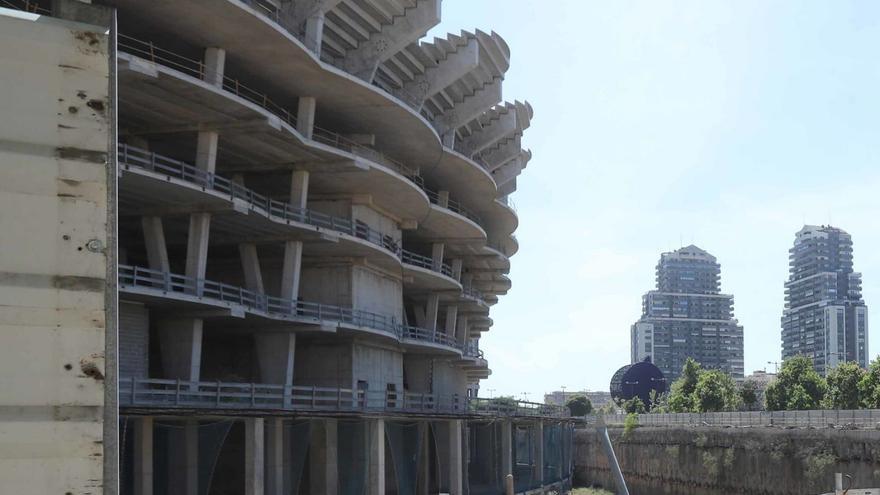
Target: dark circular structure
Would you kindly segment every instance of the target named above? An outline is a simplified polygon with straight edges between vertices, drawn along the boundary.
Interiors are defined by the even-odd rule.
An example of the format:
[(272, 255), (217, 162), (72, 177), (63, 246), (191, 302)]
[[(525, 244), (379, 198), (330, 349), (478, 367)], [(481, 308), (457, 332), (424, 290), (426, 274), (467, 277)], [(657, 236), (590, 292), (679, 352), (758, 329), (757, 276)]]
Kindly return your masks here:
[(657, 395), (665, 393), (667, 389), (666, 379), (661, 370), (648, 360), (628, 365), (621, 368), (613, 375), (610, 385), (610, 393), (613, 398), (626, 401), (635, 397), (639, 397), (648, 409), (651, 405), (651, 392), (655, 390)]

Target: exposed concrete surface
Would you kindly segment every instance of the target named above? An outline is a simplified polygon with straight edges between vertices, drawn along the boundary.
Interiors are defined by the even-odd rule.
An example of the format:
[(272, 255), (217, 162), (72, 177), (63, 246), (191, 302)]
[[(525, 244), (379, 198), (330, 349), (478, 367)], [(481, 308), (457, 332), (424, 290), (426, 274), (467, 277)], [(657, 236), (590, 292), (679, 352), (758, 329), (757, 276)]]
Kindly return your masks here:
[[(855, 487), (871, 487), (880, 485), (880, 430), (749, 428), (658, 428), (638, 427), (625, 437), (623, 428), (609, 428), (609, 433), (631, 493), (635, 495), (673, 494), (678, 495), (805, 495), (833, 492), (833, 473), (842, 472), (853, 476)], [(588, 486), (596, 484), (609, 488), (613, 487), (613, 479), (596, 433), (592, 427), (576, 431), (574, 446), (575, 486)]]

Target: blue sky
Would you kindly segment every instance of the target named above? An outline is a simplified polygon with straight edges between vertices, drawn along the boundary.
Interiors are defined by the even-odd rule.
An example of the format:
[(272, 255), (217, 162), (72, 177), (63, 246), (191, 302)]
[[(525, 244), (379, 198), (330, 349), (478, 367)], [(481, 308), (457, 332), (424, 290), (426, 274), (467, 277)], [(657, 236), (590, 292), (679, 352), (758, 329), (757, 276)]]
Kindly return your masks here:
[[(499, 32), (511, 46), (512, 64), (504, 83), (505, 100), (526, 99), (535, 107), (535, 116), (523, 142), (535, 155), (520, 179), (514, 198), (520, 217), (520, 251), (512, 260), (513, 289), (493, 309), (494, 328), (481, 340), (494, 374), (482, 384), (483, 392), (539, 398), (543, 392), (558, 388), (606, 390), (612, 372), (629, 361), (629, 327), (640, 315), (640, 296), (654, 285), (654, 269), (661, 252), (694, 243), (714, 254), (722, 265), (722, 291), (735, 295), (735, 313), (745, 330), (745, 364), (747, 373), (779, 359), (783, 284), (787, 276), (787, 251), (801, 225), (831, 223), (853, 234), (856, 271), (862, 271), (870, 321), (880, 304), (880, 134), (880, 3), (834, 1), (607, 1), (445, 0), (442, 23), (429, 35), (474, 28)], [(871, 356), (880, 353), (880, 318), (871, 329)]]

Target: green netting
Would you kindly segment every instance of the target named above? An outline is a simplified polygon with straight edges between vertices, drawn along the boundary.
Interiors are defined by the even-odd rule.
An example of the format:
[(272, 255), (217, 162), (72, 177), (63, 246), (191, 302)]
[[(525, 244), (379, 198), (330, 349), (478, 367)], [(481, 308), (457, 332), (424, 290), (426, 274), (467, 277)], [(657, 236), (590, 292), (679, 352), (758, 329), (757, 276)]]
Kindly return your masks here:
[(516, 492), (525, 491), (535, 487), (534, 444), (534, 438), (536, 429), (532, 426), (515, 426), (513, 429), (514, 441), (513, 445), (514, 473), (514, 484)]
[(422, 437), (418, 422), (406, 423), (386, 420), (385, 429), (396, 479), (397, 493), (401, 495), (415, 494), (417, 487), (419, 461)]
[(339, 494), (344, 495), (362, 495), (366, 493), (368, 476), (370, 450), (371, 432), (368, 423), (363, 420), (339, 420), (337, 429)]
[(198, 493), (201, 495), (207, 495), (210, 491), (211, 483), (220, 451), (227, 436), (234, 422), (231, 420), (227, 420), (210, 423), (200, 423), (199, 428), (198, 452), (199, 454), (198, 466), (199, 472)]
[(470, 495), (497, 495), (503, 493), (503, 482), (501, 472), (501, 422), (470, 422), (467, 427), (469, 431), (468, 462), (467, 468), (470, 491)]
[[(181, 421), (155, 421), (154, 426), (153, 451), (154, 475), (154, 495), (172, 495), (180, 492), (182, 487), (186, 487), (186, 434), (185, 423)], [(232, 420), (198, 423), (197, 487), (199, 495), (205, 495), (209, 493), (215, 467), (221, 448), (232, 425)]]
[(560, 480), (563, 468), (562, 441), (562, 424), (544, 424), (543, 453), (544, 451), (544, 483), (549, 484)]
[(284, 438), (285, 446), (289, 461), (288, 468), (284, 473), (283, 485), (285, 494), (296, 495), (300, 492), (300, 486), (302, 481), (308, 449), (310, 441), (311, 423), (307, 420), (301, 421), (284, 421)]

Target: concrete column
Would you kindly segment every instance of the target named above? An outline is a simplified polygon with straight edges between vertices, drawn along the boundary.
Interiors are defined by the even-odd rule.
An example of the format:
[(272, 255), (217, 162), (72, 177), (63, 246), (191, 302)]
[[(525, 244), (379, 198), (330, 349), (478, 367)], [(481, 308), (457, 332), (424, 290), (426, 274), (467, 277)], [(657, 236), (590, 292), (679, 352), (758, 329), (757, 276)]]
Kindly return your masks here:
[(444, 255), (445, 245), (442, 243), (434, 243), (432, 246), (432, 269), (435, 271), (441, 271)]
[(283, 264), (282, 269), (281, 298), (285, 300), (297, 300), (300, 283), (303, 242), (299, 241), (285, 241)]
[(458, 419), (449, 421), (449, 495), (463, 495), (463, 474), (462, 443), (462, 428), (463, 420)]
[(215, 131), (202, 131), (197, 133), (197, 146), (195, 164), (197, 168), (210, 173), (214, 173), (216, 169), (216, 163), (219, 137), (219, 133)]
[(431, 294), (428, 296), (428, 300), (426, 312), (426, 327), (430, 330), (437, 330), (437, 324), (439, 304), (439, 294)]
[(290, 191), (290, 201), (291, 206), (301, 209), (307, 209), (307, 200), (309, 185), (309, 172), (302, 170), (296, 170), (292, 172)]
[(310, 493), (326, 495), (338, 495), (338, 437), (337, 419), (316, 419), (311, 421), (311, 434), (309, 476), (311, 485)]
[(267, 419), (265, 425), (266, 429), (265, 442), (266, 447), (265, 462), (265, 495), (284, 495), (284, 475), (286, 470), (290, 469), (286, 462), (284, 435), (284, 422), (283, 418), (277, 417)]
[(225, 50), (220, 48), (210, 47), (205, 50), (204, 60), (205, 68), (204, 80), (211, 85), (222, 88), (225, 66)]
[(134, 424), (134, 464), (133, 468), (134, 486), (134, 495), (153, 495), (153, 421), (153, 417), (141, 417), (133, 420)]
[(245, 495), (264, 495), (264, 475), (265, 471), (264, 462), (264, 418), (244, 418), (245, 434)]
[(265, 293), (260, 264), (256, 245), (252, 243), (239, 244), (239, 249), (245, 281), (246, 289), (262, 294)]
[(368, 482), (368, 486), (367, 491), (368, 495), (385, 495), (385, 428), (384, 419), (368, 419), (368, 424), (370, 434)]
[(450, 336), (456, 336), (456, 327), (458, 311), (458, 305), (449, 305), (446, 309), (445, 333)]
[[(206, 270), (210, 224), (211, 217), (211, 213), (191, 213), (190, 218), (187, 243), (186, 264), (186, 276), (199, 279), (204, 279)], [(198, 287), (197, 294), (201, 294), (201, 287)]]
[(157, 326), (159, 331), (160, 349), (162, 356), (163, 369), (166, 378), (197, 382), (200, 378), (200, 365), (202, 342), (203, 320), (195, 318), (172, 318), (159, 320)]
[(170, 268), (163, 226), (161, 217), (155, 216), (144, 216), (142, 219), (142, 226), (149, 267), (150, 269), (165, 272), (169, 272)]
[(544, 452), (543, 429), (543, 421), (538, 420), (534, 427), (534, 442), (533, 446), (534, 450), (535, 467), (534, 480), (543, 486), (544, 482)]
[(314, 125), (315, 121), (316, 101), (315, 97), (300, 96), (298, 101), (297, 122), (296, 130), (307, 139), (311, 139), (313, 135)]
[(418, 424), (420, 444), (420, 451), (418, 455), (419, 460), (417, 463), (419, 471), (417, 477), (417, 495), (428, 495), (430, 480), (430, 447), (429, 443), (430, 429), (429, 423), (421, 420)]
[(198, 487), (199, 463), (198, 464), (199, 454), (198, 448), (199, 444), (199, 422), (195, 419), (190, 419), (185, 422), (184, 432), (185, 438), (184, 443), (185, 483), (185, 491), (186, 495), (199, 495)]
[(463, 342), (469, 338), (468, 331), (468, 315), (459, 315), (457, 319), (456, 326), (456, 339)]
[(260, 378), (263, 383), (276, 384), (289, 386), (293, 384), (293, 380), (296, 334), (291, 332), (283, 333), (274, 333), (256, 332), (255, 339), (257, 357), (260, 373)]
[(462, 276), (462, 283), (463, 287), (467, 288), (471, 288), (473, 285), (473, 281), (474, 277), (473, 273), (464, 273)]
[(505, 419), (500, 421), (501, 425), (501, 457), (502, 461), (501, 465), (502, 473), (501, 472), (502, 479), (509, 474), (513, 474), (513, 455), (512, 432), (512, 421)]
[(318, 11), (308, 17), (305, 24), (304, 43), (307, 49), (320, 56), (322, 46), (323, 28), (325, 15), (323, 11)]
[(442, 190), (438, 192), (438, 206), (440, 206), (444, 208), (448, 208), (449, 204), (449, 191), (442, 191)]
[(463, 264), (463, 260), (459, 258), (452, 260), (451, 265), (453, 273), (453, 278), (457, 281), (461, 282)]

